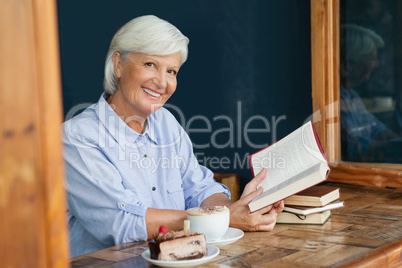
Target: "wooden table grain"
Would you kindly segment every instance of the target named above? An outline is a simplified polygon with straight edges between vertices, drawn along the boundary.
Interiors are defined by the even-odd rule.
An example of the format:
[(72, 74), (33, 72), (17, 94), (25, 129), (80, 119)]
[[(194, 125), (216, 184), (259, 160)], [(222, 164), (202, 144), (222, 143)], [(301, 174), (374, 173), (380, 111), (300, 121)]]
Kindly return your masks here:
[[(327, 183), (328, 185), (341, 187), (341, 200), (345, 201), (345, 207), (334, 210), (331, 219), (324, 225), (299, 225), (277, 224), (272, 232), (246, 232), (243, 238), (232, 244), (220, 248), (220, 254), (209, 263), (202, 265), (204, 267), (342, 267), (402, 267), (402, 189), (384, 189), (343, 184)], [(70, 259), (73, 268), (88, 267), (116, 267), (120, 268), (133, 267), (154, 267), (140, 256), (148, 247), (146, 242), (133, 242), (119, 245)]]

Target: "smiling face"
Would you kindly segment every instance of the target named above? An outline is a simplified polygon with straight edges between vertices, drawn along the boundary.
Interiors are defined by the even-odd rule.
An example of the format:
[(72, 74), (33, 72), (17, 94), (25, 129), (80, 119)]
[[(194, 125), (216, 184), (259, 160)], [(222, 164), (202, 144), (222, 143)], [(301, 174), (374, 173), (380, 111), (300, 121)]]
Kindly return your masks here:
[[(176, 91), (177, 82), (176, 78), (180, 65), (180, 52), (165, 56), (160, 56), (137, 53), (130, 53), (124, 60), (117, 51), (113, 57), (114, 68), (118, 81), (117, 89), (116, 93), (109, 97), (108, 101), (114, 108), (117, 114), (126, 118), (131, 118), (135, 117), (138, 122), (143, 123), (150, 114), (160, 108), (170, 97)], [(126, 122), (130, 127), (132, 126)]]

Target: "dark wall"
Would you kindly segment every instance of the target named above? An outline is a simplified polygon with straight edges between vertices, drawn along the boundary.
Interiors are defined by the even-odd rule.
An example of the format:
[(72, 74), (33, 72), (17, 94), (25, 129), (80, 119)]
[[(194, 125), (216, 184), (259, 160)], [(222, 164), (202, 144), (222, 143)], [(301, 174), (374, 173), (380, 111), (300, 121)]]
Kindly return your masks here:
[(194, 145), (199, 161), (216, 172), (233, 172), (240, 175), (242, 188), (252, 175), (246, 160), (248, 155), (281, 138), (299, 126), (308, 118), (312, 111), (311, 94), (310, 9), (310, 0), (259, 0), (244, 1), (236, 0), (184, 0), (168, 1), (90, 0), (58, 0), (64, 110), (66, 118), (76, 113), (80, 108), (97, 101), (102, 92), (104, 60), (111, 39), (118, 28), (131, 19), (140, 15), (153, 14), (170, 22), (176, 26), (190, 39), (188, 60), (181, 69), (178, 76), (178, 88), (168, 103), (168, 107), (188, 131)]

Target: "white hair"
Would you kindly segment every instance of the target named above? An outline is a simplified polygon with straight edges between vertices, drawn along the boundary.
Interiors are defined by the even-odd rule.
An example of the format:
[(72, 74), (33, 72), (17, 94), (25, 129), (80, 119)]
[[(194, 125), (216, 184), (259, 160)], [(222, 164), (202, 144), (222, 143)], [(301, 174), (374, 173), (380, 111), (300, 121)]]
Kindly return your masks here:
[(118, 80), (115, 73), (113, 62), (113, 54), (118, 51), (123, 60), (127, 58), (128, 54), (133, 52), (161, 56), (174, 54), (180, 51), (181, 59), (180, 66), (187, 60), (189, 39), (185, 36), (172, 24), (153, 15), (145, 15), (133, 19), (127, 23), (117, 31), (112, 40), (106, 57), (104, 76), (104, 89), (106, 93), (111, 94), (116, 93)]
[(350, 60), (358, 61), (362, 57), (368, 54), (376, 48), (381, 48), (384, 46), (384, 42), (382, 38), (378, 34), (371, 30), (354, 24), (346, 24), (341, 26), (340, 30), (341, 40), (340, 48), (341, 54), (341, 61)]

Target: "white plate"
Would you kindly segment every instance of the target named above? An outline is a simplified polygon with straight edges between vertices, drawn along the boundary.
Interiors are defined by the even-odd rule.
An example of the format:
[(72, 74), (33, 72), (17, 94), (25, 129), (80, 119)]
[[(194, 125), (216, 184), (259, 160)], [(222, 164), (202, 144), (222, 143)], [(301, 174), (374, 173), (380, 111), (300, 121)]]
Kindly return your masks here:
[(149, 249), (145, 251), (142, 253), (142, 257), (146, 259), (149, 262), (155, 265), (157, 265), (163, 267), (188, 267), (200, 265), (205, 263), (211, 260), (218, 255), (219, 255), (220, 251), (216, 246), (211, 245), (207, 245), (208, 256), (205, 256), (201, 258), (197, 259), (190, 260), (172, 261), (164, 261), (151, 259)]
[(207, 241), (208, 246), (209, 245), (213, 245), (219, 247), (225, 246), (235, 242), (244, 236), (244, 232), (242, 230), (234, 228), (229, 227), (229, 228), (225, 234), (222, 238), (223, 239), (212, 241)]

